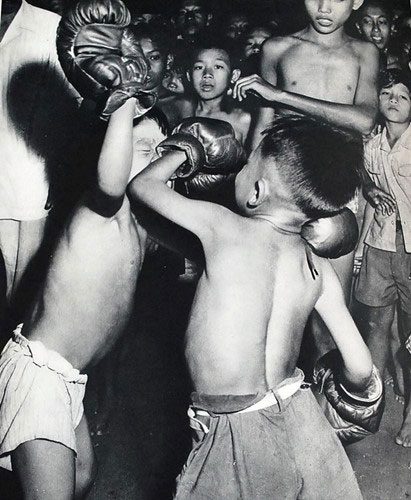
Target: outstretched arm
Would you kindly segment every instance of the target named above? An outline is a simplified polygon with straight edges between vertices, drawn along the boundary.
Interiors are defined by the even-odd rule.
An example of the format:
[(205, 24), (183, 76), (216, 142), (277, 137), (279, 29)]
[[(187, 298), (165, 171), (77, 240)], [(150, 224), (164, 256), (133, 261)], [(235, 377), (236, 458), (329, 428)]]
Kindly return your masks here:
[(321, 264), (321, 273), (323, 281), (323, 286), (321, 295), (316, 303), (315, 308), (328, 328), (341, 354), (344, 364), (343, 371), (343, 375), (348, 389), (357, 390), (361, 390), (365, 388), (370, 379), (372, 372), (372, 361), (370, 353), (355, 324), (345, 304), (344, 296), (340, 282), (335, 272), (328, 261), (322, 259)]
[(92, 210), (105, 217), (113, 217), (122, 206), (131, 170), (133, 150), (132, 136), (133, 128), (133, 119), (135, 108), (135, 100), (133, 97), (112, 114), (109, 121), (99, 158), (98, 163), (96, 184), (92, 190), (88, 205)]
[(215, 204), (203, 201), (189, 199), (176, 192), (168, 186), (167, 182), (176, 171), (187, 159), (186, 153), (180, 150), (170, 151), (170, 152), (154, 161), (134, 178), (129, 185), (129, 193), (132, 199), (141, 202), (162, 216), (188, 230), (192, 232), (202, 240), (207, 237), (213, 228), (218, 212), (226, 210)]
[(333, 125), (357, 131), (365, 135), (370, 133), (374, 127), (377, 111), (377, 80), (379, 68), (378, 52), (376, 48), (368, 45), (364, 46), (364, 53), (360, 55), (362, 62), (360, 66), (356, 91), (353, 104), (342, 104), (309, 97), (299, 94), (279, 89), (277, 85), (277, 68), (278, 61), (277, 50), (271, 44), (266, 42), (263, 47), (262, 53), (261, 72), (262, 77), (255, 75), (245, 77), (237, 81), (233, 90), (233, 97), (241, 100), (245, 98), (247, 93), (251, 91), (263, 98), (265, 102), (260, 110), (258, 119), (254, 134), (253, 147), (257, 145), (261, 138), (261, 132), (269, 126), (275, 115), (274, 106), (278, 105), (286, 107), (298, 112), (310, 115), (328, 122)]

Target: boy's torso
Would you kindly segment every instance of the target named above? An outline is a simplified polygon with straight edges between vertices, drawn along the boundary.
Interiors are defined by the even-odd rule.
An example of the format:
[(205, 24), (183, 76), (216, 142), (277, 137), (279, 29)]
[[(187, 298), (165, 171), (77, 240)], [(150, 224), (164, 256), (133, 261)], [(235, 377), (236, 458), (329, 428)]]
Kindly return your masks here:
[(344, 36), (340, 44), (334, 47), (327, 47), (306, 38), (303, 31), (280, 39), (281, 47), (276, 66), (278, 81), (278, 87), (291, 92), (326, 101), (344, 104), (353, 104), (357, 87), (361, 66), (360, 43), (349, 37)]
[(396, 251), (396, 219), (401, 221), (402, 229), (406, 251), (411, 253), (411, 128), (410, 125), (397, 141), (391, 149), (386, 136), (386, 129), (368, 142), (365, 147), (365, 164), (370, 177), (377, 186), (394, 196), (398, 210), (390, 215), (384, 215), (376, 212), (365, 241), (368, 245), (387, 251)]
[(104, 218), (82, 204), (76, 209), (70, 222), (63, 232), (56, 247), (44, 285), (29, 320), (25, 324), (23, 334), (31, 340), (41, 340), (47, 348), (55, 350), (70, 362), (76, 368), (82, 371), (90, 362), (97, 362), (112, 347), (126, 324), (132, 307), (137, 278), (144, 255), (145, 233), (137, 224), (131, 213), (128, 199), (125, 199), (119, 212), (111, 219)]
[(307, 262), (304, 244), (299, 235), (279, 234), (266, 222), (235, 216), (241, 221), (234, 230), (221, 233), (208, 244), (203, 242), (206, 259), (205, 271), (200, 279), (193, 305), (186, 337), (186, 357), (195, 390), (210, 394), (250, 394), (273, 387), (293, 374), (299, 353), (302, 334), (308, 317), (314, 306), (319, 294), (320, 280), (313, 281)]

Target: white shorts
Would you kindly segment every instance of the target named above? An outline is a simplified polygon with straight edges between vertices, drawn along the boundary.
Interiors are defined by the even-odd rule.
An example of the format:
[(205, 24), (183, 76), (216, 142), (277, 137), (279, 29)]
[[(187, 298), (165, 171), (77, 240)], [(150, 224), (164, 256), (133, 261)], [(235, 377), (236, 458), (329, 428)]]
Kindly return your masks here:
[(19, 325), (0, 355), (0, 467), (12, 470), (10, 453), (22, 443), (36, 439), (43, 439), (60, 443), (77, 453), (75, 429), (79, 424), (84, 412), (83, 401), (87, 379), (87, 375), (81, 374), (71, 364), (55, 351), (49, 350), (39, 341), (29, 341), (20, 334), (22, 325)]

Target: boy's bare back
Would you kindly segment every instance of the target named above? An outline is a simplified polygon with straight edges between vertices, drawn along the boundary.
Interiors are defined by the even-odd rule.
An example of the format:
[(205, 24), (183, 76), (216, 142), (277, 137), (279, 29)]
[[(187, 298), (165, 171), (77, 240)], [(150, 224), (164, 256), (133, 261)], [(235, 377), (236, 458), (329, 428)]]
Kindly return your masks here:
[(321, 279), (314, 280), (307, 262), (305, 244), (299, 234), (282, 232), (266, 220), (246, 218), (218, 208), (219, 227), (208, 241), (203, 240), (206, 257), (206, 270), (199, 282), (191, 313), (186, 339), (186, 357), (192, 379), (197, 391), (212, 394), (246, 394), (266, 391), (294, 373), (304, 327), (321, 291)]

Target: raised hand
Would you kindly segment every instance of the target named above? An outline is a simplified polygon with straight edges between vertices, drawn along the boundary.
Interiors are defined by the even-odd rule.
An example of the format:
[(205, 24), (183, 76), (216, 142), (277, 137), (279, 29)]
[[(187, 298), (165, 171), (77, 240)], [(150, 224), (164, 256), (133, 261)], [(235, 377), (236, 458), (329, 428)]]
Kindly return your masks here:
[(239, 79), (235, 84), (231, 92), (230, 93), (234, 99), (238, 99), (240, 102), (244, 99), (246, 99), (248, 93), (256, 95), (259, 97), (268, 101), (275, 101), (280, 91), (257, 74), (253, 74)]

